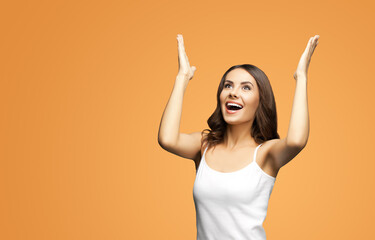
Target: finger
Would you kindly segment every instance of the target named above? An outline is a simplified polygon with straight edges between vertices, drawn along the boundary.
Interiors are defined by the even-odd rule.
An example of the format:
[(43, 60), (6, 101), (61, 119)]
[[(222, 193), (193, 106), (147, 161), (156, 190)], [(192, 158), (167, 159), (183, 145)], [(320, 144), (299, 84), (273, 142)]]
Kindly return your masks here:
[(180, 35), (179, 34), (177, 38), (178, 42), (178, 50), (179, 60), (180, 62), (185, 60), (186, 62), (185, 52), (183, 42), (182, 36)]
[(319, 35), (316, 35), (315, 38), (313, 49), (314, 51), (319, 42)]
[(183, 39), (182, 34), (180, 37), (180, 47), (183, 53), (185, 52), (184, 40)]
[(312, 51), (314, 52), (317, 45), (317, 42), (314, 46)]
[(178, 46), (179, 52), (182, 56), (184, 51), (185, 51), (184, 46), (182, 35), (179, 34), (177, 37), (178, 42)]
[(312, 37), (310, 37), (310, 38), (305, 49), (305, 52), (308, 53), (309, 53), (310, 49), (311, 49), (311, 45)]
[(185, 58), (188, 65), (189, 67), (190, 65), (188, 58), (186, 54), (186, 51), (185, 54)]
[(318, 42), (320, 36), (319, 35), (315, 35), (314, 38), (314, 44), (315, 46)]
[(178, 35), (179, 43), (179, 53), (181, 57), (185, 59), (185, 60), (188, 64), (188, 59), (186, 53), (184, 45), (184, 41), (182, 35), (180, 34)]
[(311, 41), (311, 47), (310, 47), (312, 52), (313, 52), (316, 45), (316, 40), (315, 35)]
[(179, 38), (180, 38), (182, 44), (184, 44), (183, 38), (182, 34), (179, 34)]
[(188, 68), (190, 65), (186, 52), (184, 45), (184, 43), (183, 38), (181, 34), (178, 34), (179, 44), (179, 57), (181, 57), (181, 61), (185, 60), (184, 63), (185, 64), (186, 64)]
[(311, 54), (312, 54), (317, 44), (318, 38), (319, 40), (319, 35), (315, 35), (314, 37), (310, 38), (311, 39), (310, 42), (310, 50)]
[(190, 66), (188, 58), (186, 52), (185, 47), (183, 51), (183, 52), (185, 59), (185, 60), (188, 65), (189, 66)]

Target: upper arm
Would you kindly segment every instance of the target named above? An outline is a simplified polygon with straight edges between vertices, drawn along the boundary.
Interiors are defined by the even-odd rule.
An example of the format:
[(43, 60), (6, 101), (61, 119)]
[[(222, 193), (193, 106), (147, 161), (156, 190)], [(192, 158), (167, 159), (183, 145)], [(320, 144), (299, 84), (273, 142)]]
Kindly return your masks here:
[(162, 148), (169, 152), (184, 158), (195, 160), (200, 153), (201, 149), (201, 141), (202, 137), (201, 132), (195, 132), (188, 134), (184, 133), (180, 133), (178, 139), (175, 144), (167, 144), (162, 145)]
[(287, 138), (282, 138), (284, 139), (275, 139), (269, 140), (270, 144), (269, 149), (267, 152), (267, 157), (271, 162), (272, 160), (272, 164), (276, 169), (280, 169), (282, 167), (294, 158), (294, 157), (305, 147), (297, 144), (288, 143)]

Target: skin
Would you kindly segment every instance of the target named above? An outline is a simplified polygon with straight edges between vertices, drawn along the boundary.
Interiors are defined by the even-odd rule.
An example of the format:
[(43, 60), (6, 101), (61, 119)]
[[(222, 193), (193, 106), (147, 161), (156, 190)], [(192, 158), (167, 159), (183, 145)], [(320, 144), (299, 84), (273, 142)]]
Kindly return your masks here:
[[(224, 119), (228, 123), (227, 134), (222, 144), (216, 146), (214, 153), (209, 148), (206, 153), (206, 161), (209, 166), (219, 171), (226, 172), (236, 171), (249, 163), (249, 155), (251, 157), (257, 145), (250, 134), (250, 127), (254, 118), (255, 111), (259, 104), (259, 95), (257, 86), (252, 76), (242, 69), (235, 69), (228, 74), (226, 78), (233, 81), (232, 85), (225, 88), (221, 94), (220, 99)], [(304, 148), (307, 143), (309, 132), (309, 119), (307, 99), (307, 73), (311, 58), (318, 43), (319, 35), (315, 35), (309, 39), (307, 46), (301, 57), (296, 70), (293, 76), (296, 84), (295, 92), (287, 136), (281, 139), (274, 139), (264, 142), (258, 150), (256, 161), (265, 173), (275, 177), (280, 168), (290, 161)], [(190, 66), (185, 50), (182, 34), (177, 36), (178, 43), (179, 63), (179, 70), (170, 100), (163, 115), (159, 133), (159, 142), (169, 150), (180, 156), (195, 160), (197, 167), (201, 157), (195, 154), (197, 148), (201, 148), (201, 156), (204, 150), (200, 144), (201, 137), (199, 132), (188, 134), (179, 133), (179, 127), (183, 94), (189, 82), (193, 77), (196, 70), (196, 66)], [(240, 103), (245, 107), (239, 112), (229, 116), (225, 111), (224, 102), (230, 99)], [(239, 83), (246, 80), (252, 82), (254, 86), (249, 90)]]
[[(242, 69), (235, 69), (230, 72), (227, 75), (224, 87), (220, 95), (220, 101), (223, 117), (227, 124), (227, 130), (223, 145), (228, 149), (233, 149), (239, 146), (248, 145), (251, 143), (251, 145), (256, 145), (255, 140), (251, 137), (250, 132), (254, 119), (256, 110), (259, 104), (259, 90), (255, 80), (248, 72)], [(233, 101), (242, 105), (244, 108), (233, 114), (227, 113), (225, 103), (228, 101)], [(233, 83), (226, 81), (230, 79)], [(243, 82), (251, 82), (249, 83), (242, 83)]]
[[(220, 96), (220, 102), (224, 119), (228, 123), (227, 130), (227, 135), (224, 139), (224, 143), (217, 146), (214, 152), (210, 148), (206, 153), (206, 163), (213, 169), (222, 172), (232, 172), (240, 169), (250, 163), (248, 156), (252, 156), (257, 145), (250, 134), (250, 128), (254, 119), (255, 113), (259, 103), (259, 95), (258, 88), (253, 77), (246, 71), (242, 69), (236, 69), (228, 73), (226, 80), (230, 79), (234, 82), (225, 88), (224, 88)], [(320, 35), (316, 35), (309, 39), (308, 43), (301, 57), (296, 70), (293, 76), (296, 82), (296, 87), (291, 116), (287, 136), (282, 139), (274, 139), (264, 142), (258, 150), (256, 161), (266, 174), (276, 177), (281, 167), (291, 161), (306, 145), (309, 133), (309, 120), (307, 100), (307, 73), (311, 58), (318, 43)], [(245, 107), (237, 113), (231, 115), (225, 112), (225, 101), (232, 100), (241, 104)], [(239, 85), (243, 81), (248, 81), (252, 82), (254, 86), (250, 90), (243, 85)], [(205, 149), (201, 149), (202, 154)]]
[[(225, 80), (224, 87), (220, 95), (220, 103), (223, 117), (227, 124), (227, 131), (222, 144), (218, 144), (215, 149), (208, 149), (205, 156), (206, 162), (210, 168), (223, 173), (236, 171), (251, 163), (253, 154), (258, 145), (250, 133), (251, 129), (259, 103), (259, 89), (255, 79), (244, 69), (239, 68), (233, 70), (228, 73)], [(233, 114), (227, 113), (225, 105), (227, 101), (233, 101), (242, 105), (244, 108)], [(264, 169), (268, 168), (266, 173), (270, 175), (275, 175), (274, 171), (264, 164), (264, 157), (259, 148), (257, 155), (257, 163)], [(214, 158), (214, 162), (210, 160)]]

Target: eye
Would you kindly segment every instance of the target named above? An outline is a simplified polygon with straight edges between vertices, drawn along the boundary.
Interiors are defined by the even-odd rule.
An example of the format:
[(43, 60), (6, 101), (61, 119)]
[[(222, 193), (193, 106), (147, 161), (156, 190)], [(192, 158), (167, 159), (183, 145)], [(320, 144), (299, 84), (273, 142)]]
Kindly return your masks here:
[[(245, 86), (244, 87), (244, 88), (248, 88), (248, 90), (251, 90), (251, 87), (247, 85)], [(224, 85), (224, 88), (227, 88), (227, 86), (231, 86), (231, 84), (228, 84), (228, 83)]]

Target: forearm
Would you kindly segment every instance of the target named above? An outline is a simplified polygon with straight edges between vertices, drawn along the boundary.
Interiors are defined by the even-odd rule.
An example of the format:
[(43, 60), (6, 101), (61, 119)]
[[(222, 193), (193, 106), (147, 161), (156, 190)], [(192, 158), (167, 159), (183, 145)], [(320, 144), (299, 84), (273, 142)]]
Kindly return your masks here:
[(296, 86), (295, 93), (292, 110), (287, 137), (287, 142), (294, 145), (305, 146), (307, 142), (309, 133), (309, 115), (308, 110), (307, 87), (307, 76), (303, 76), (296, 79)]
[(183, 99), (185, 91), (187, 86), (181, 78), (181, 77), (177, 76), (172, 92), (165, 109), (163, 113), (159, 128), (158, 137), (159, 144), (173, 144), (177, 142), (179, 135), (180, 124), (182, 111)]

